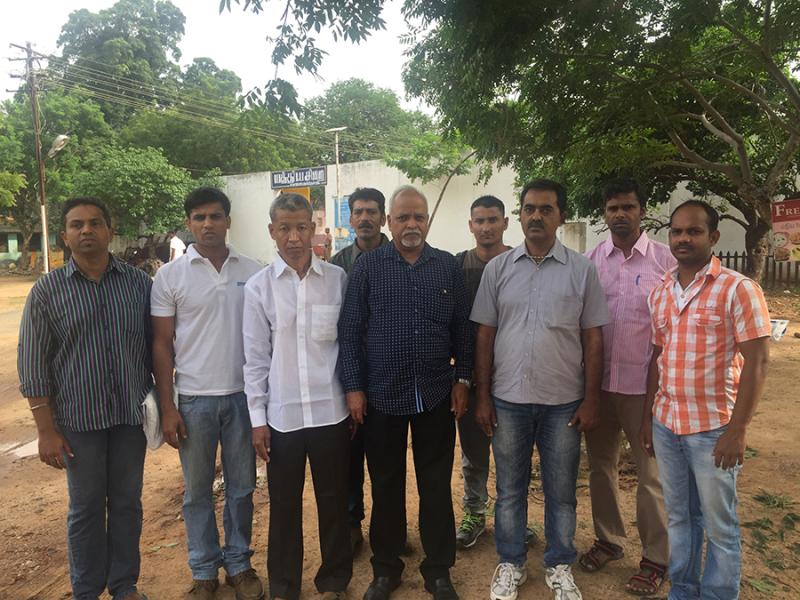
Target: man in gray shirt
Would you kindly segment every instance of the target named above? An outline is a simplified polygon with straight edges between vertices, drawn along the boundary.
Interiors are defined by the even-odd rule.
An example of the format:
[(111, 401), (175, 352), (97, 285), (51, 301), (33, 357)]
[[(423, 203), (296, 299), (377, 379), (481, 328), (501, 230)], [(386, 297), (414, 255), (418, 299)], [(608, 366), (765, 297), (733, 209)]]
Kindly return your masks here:
[(597, 423), (603, 364), (602, 326), (608, 322), (607, 303), (595, 267), (586, 257), (564, 247), (556, 238), (556, 231), (564, 221), (567, 209), (565, 188), (554, 181), (539, 179), (527, 184), (520, 195), (520, 219), (526, 239), (522, 245), (491, 260), (484, 271), (470, 318), (478, 324), (475, 369), (477, 392), (476, 420), (492, 439), (496, 468), (497, 499), (495, 515), (495, 538), (499, 561), (489, 590), (492, 600), (516, 600), (518, 587), (526, 580), (526, 550), (527, 494), (534, 443), (539, 450), (545, 499), (545, 580), (557, 600), (581, 600), (581, 596), (570, 569), (577, 556), (573, 541), (576, 524), (576, 484), (580, 455), (581, 432), (592, 429)]

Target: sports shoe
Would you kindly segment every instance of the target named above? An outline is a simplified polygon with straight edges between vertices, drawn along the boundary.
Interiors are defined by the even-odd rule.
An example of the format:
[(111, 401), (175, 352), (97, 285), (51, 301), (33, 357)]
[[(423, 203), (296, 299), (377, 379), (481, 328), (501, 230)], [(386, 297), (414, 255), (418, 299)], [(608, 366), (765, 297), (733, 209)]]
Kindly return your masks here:
[(525, 566), (518, 567), (510, 563), (500, 563), (497, 566), (492, 579), (490, 590), (490, 594), (491, 600), (516, 600), (518, 593), (518, 589), (527, 579), (527, 572)]
[(570, 565), (562, 564), (554, 567), (549, 567), (545, 569), (545, 581), (547, 585), (553, 592), (554, 596), (554, 600), (582, 600), (582, 595), (575, 582), (572, 574)]
[(475, 545), (479, 536), (485, 531), (485, 515), (469, 513), (465, 512), (456, 534), (456, 540), (457, 546), (463, 549), (469, 548)]

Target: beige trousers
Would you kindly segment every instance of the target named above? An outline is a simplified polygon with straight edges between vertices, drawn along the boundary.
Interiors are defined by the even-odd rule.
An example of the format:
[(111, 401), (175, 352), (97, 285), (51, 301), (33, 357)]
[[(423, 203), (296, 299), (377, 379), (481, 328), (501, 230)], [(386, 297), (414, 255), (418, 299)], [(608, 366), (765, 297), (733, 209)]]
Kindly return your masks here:
[(619, 506), (618, 466), (620, 453), (620, 431), (624, 431), (632, 450), (632, 454), (637, 467), (638, 481), (636, 500), (636, 521), (643, 550), (642, 557), (662, 565), (668, 565), (669, 555), (666, 515), (656, 461), (643, 451), (639, 442), (639, 433), (645, 401), (645, 395), (626, 395), (602, 391), (600, 422), (597, 428), (585, 434), (590, 471), (589, 478), (593, 520), (596, 538), (622, 547), (626, 534), (622, 515)]

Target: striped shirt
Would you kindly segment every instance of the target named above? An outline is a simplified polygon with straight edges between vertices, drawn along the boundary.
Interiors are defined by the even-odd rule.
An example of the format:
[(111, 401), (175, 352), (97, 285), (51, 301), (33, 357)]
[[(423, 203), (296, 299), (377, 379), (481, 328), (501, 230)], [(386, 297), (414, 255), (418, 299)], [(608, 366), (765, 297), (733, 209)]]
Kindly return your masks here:
[(86, 279), (72, 260), (64, 266), (39, 279), (28, 296), (23, 314), (18, 345), (18, 369), (21, 393), (26, 397), (49, 397), (57, 425), (75, 431), (93, 431), (120, 425), (137, 425), (142, 423), (141, 403), (152, 386), (150, 349), (149, 302), (152, 281), (144, 272), (111, 257), (106, 271), (98, 282)]
[(721, 266), (719, 259), (712, 257), (708, 270), (698, 273), (697, 280), (685, 288), (684, 308), (679, 308), (674, 295), (677, 269), (671, 270), (649, 296), (649, 305), (652, 317), (652, 343), (663, 349), (658, 359), (659, 383), (653, 406), (654, 418), (677, 434), (684, 435), (714, 430), (728, 423), (732, 415), (744, 360), (738, 348), (740, 343), (770, 335), (770, 320), (764, 296), (758, 284), (736, 272)]
[(644, 395), (646, 391), (647, 370), (651, 355), (651, 330), (650, 315), (647, 302), (650, 292), (662, 281), (664, 274), (677, 264), (668, 246), (648, 238), (646, 233), (642, 232), (628, 257), (608, 238), (585, 255), (595, 264), (607, 300), (610, 320), (603, 328), (604, 354), (604, 369), (602, 389), (609, 392), (630, 395)]

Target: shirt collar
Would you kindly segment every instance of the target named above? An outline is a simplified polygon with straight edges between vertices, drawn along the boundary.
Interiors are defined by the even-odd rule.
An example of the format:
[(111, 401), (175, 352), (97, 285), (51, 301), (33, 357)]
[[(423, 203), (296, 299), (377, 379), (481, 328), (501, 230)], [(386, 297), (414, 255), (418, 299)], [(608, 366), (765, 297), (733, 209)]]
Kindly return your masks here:
[[(418, 259), (414, 264), (419, 264), (435, 258), (435, 254), (427, 242), (424, 242), (423, 249)], [(386, 258), (398, 261), (406, 262), (393, 242), (389, 244), (390, 248), (384, 258)]]
[[(642, 256), (646, 256), (649, 246), (649, 238), (643, 230), (632, 249), (636, 251)], [(610, 256), (616, 248), (610, 235), (604, 242), (604, 250), (606, 257)]]
[[(80, 273), (80, 270), (72, 257), (71, 257), (64, 267), (66, 276), (70, 277), (76, 273)], [(111, 254), (109, 256), (109, 262), (105, 272), (108, 273), (111, 269), (121, 271), (121, 262)]]
[[(196, 250), (194, 242), (188, 246), (186, 251), (186, 255), (188, 255), (190, 262), (194, 262), (196, 260), (202, 260), (205, 258)], [(229, 245), (226, 245), (228, 252), (228, 259), (236, 260), (238, 261), (240, 256), (233, 246)]]
[[(352, 255), (352, 259), (354, 260), (360, 256), (363, 252), (358, 245), (356, 240), (353, 242), (351, 251)], [(384, 246), (390, 242), (389, 238), (382, 232), (380, 234), (380, 243), (378, 247)]]
[[(275, 276), (277, 278), (281, 276), (288, 271), (295, 272), (293, 268), (288, 265), (282, 257), (278, 254), (272, 264), (273, 264)], [(310, 267), (308, 273), (314, 272), (318, 275), (322, 275), (322, 261), (315, 256), (312, 251), (312, 257)]]
[[(713, 253), (710, 262), (701, 269), (695, 277), (695, 281), (699, 278), (710, 277), (711, 279), (715, 279), (721, 274), (721, 262)], [(678, 267), (676, 266), (665, 273), (664, 277), (664, 281), (669, 283), (671, 281), (677, 281), (678, 271)]]
[[(550, 250), (545, 257), (546, 258), (551, 257), (562, 264), (566, 264), (567, 258), (566, 250), (562, 243), (557, 238)], [(529, 257), (526, 244), (523, 240), (522, 244), (512, 250), (512, 262), (516, 262), (523, 257), (527, 258)]]

